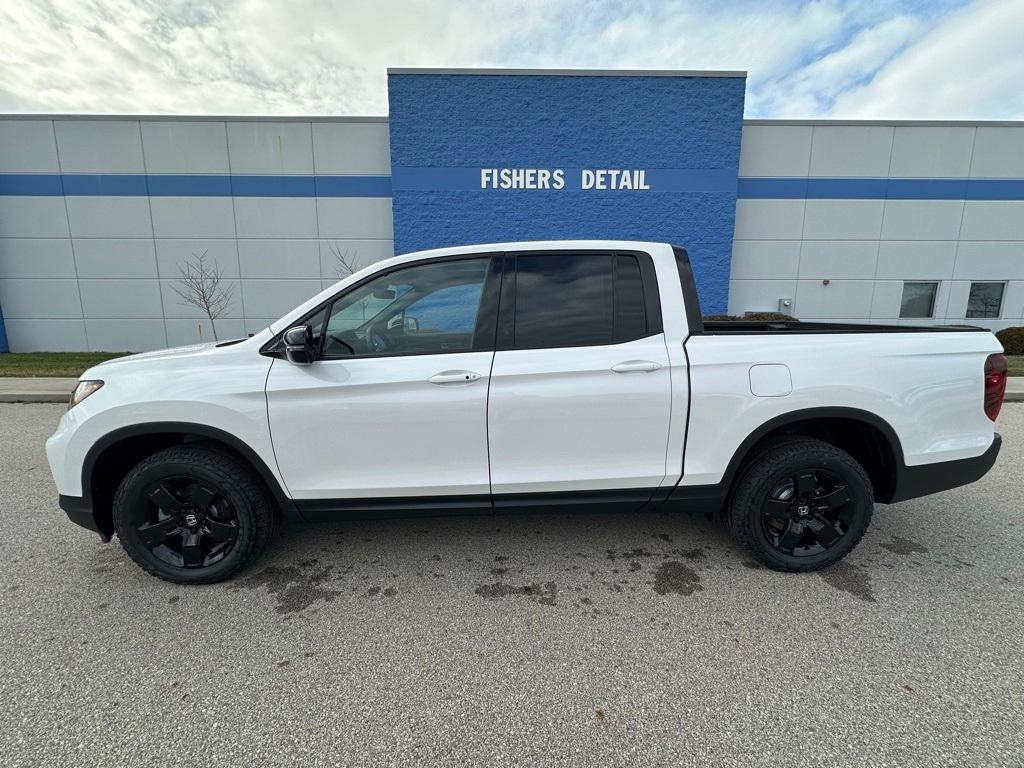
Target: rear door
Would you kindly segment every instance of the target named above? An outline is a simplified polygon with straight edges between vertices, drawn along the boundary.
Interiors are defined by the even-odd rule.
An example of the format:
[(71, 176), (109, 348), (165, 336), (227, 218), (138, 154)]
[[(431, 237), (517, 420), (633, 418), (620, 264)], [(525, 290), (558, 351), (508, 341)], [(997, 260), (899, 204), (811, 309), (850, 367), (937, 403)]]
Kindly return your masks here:
[(488, 414), (488, 432), (492, 490), (496, 507), (538, 502), (554, 504), (616, 500), (640, 506), (664, 480), (672, 396), (669, 360), (662, 325), (657, 283), (650, 255), (642, 253), (600, 252), (521, 253), (507, 253), (499, 316), (498, 343), (491, 374)]

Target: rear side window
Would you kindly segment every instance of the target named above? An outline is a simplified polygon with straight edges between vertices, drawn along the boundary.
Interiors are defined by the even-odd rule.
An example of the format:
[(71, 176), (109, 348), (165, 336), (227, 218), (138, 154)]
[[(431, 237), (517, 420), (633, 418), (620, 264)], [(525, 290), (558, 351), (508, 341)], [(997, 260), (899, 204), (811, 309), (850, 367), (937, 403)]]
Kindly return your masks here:
[(619, 341), (638, 338), (647, 334), (647, 324), (643, 283), (639, 263), (636, 257), (631, 255), (617, 255), (614, 264), (614, 289), (613, 300), (615, 341)]
[(548, 254), (544, 255), (521, 255), (516, 258), (516, 280), (513, 347), (521, 349), (605, 345), (642, 337), (649, 331), (640, 264), (635, 256), (611, 254)]

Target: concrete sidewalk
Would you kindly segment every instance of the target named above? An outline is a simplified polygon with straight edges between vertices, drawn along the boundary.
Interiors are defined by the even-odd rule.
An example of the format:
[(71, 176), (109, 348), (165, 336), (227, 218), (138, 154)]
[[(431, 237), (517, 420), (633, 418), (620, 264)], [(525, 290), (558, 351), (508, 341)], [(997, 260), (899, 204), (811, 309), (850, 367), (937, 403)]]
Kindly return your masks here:
[[(23, 403), (27, 402), (62, 403), (67, 401), (77, 382), (77, 378), (35, 377), (0, 377), (0, 403)], [(1010, 377), (1005, 398), (1006, 402), (1024, 402), (1024, 377)]]
[(52, 377), (0, 377), (0, 403), (66, 403), (77, 383), (78, 378)]

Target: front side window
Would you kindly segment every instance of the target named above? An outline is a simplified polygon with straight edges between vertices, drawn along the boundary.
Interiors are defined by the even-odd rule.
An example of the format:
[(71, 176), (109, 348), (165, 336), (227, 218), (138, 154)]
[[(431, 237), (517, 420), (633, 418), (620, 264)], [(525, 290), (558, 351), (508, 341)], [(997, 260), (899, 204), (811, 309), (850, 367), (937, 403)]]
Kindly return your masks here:
[(513, 346), (518, 349), (605, 345), (642, 337), (649, 331), (641, 271), (637, 257), (629, 254), (546, 254), (542, 255), (524, 255), (516, 257), (516, 278)]
[(330, 309), (323, 335), (321, 357), (328, 358), (451, 353), (473, 351), (476, 343), (476, 326), (489, 259), (475, 258), (423, 264), (396, 271), (373, 280), (336, 299)]
[(938, 286), (938, 282), (904, 282), (899, 318), (933, 318), (935, 302)]
[(976, 282), (971, 284), (966, 315), (967, 318), (1000, 318), (1005, 284), (1000, 282)]

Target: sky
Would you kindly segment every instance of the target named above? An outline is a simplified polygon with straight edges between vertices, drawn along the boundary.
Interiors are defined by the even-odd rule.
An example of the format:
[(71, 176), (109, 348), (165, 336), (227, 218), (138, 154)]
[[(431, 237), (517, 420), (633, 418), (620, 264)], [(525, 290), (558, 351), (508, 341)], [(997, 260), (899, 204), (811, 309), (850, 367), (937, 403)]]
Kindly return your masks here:
[(747, 71), (746, 117), (756, 118), (1024, 119), (1024, 0), (856, 0), (764, 1), (720, 0), (328, 0), (4, 0), (0, 5), (0, 112), (264, 115), (386, 115), (386, 67), (469, 67), (647, 69), (726, 69)]

